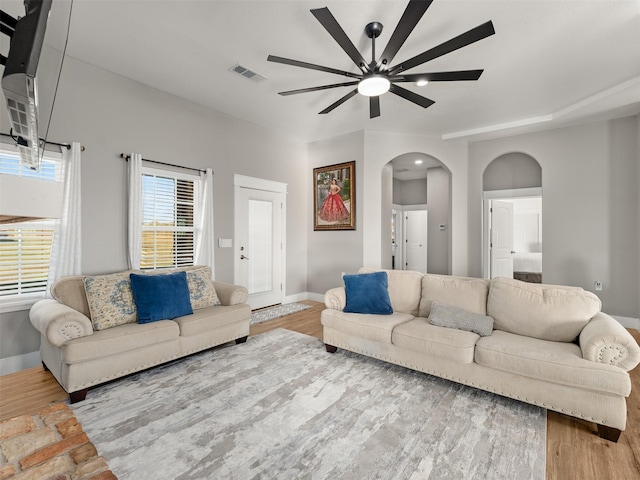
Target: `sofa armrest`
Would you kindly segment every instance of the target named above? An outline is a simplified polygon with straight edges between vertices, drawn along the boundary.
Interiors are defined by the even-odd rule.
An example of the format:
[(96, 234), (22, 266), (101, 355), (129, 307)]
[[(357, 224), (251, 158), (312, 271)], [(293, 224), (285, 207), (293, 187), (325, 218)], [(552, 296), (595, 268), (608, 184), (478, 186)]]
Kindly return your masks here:
[(613, 318), (601, 312), (595, 315), (583, 329), (579, 337), (579, 342), (582, 352), (583, 358), (592, 361), (617, 366), (627, 371), (631, 370), (640, 363), (640, 347), (628, 330)]
[(69, 340), (76, 338), (84, 337), (93, 334), (93, 327), (90, 319), (83, 314), (66, 305), (60, 303), (52, 299), (45, 299), (37, 302), (31, 307), (29, 314), (30, 320), (33, 325), (41, 334), (46, 336), (50, 343), (59, 347)]
[(344, 287), (337, 287), (327, 291), (325, 294), (324, 301), (325, 305), (328, 309), (332, 309), (342, 311), (346, 305), (346, 292)]
[(222, 305), (228, 306), (246, 303), (248, 300), (248, 291), (246, 287), (214, 281), (212, 281), (217, 295)]

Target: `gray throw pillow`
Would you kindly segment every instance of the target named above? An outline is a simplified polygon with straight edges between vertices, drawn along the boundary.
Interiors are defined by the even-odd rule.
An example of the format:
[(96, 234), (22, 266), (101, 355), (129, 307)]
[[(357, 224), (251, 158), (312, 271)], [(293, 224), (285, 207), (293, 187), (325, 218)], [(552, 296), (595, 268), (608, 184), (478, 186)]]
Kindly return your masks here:
[(444, 305), (433, 302), (431, 308), (429, 318), (429, 322), (434, 325), (439, 326), (459, 329), (474, 332), (481, 336), (488, 336), (492, 334), (494, 321), (492, 317), (479, 314), (466, 310), (452, 306)]

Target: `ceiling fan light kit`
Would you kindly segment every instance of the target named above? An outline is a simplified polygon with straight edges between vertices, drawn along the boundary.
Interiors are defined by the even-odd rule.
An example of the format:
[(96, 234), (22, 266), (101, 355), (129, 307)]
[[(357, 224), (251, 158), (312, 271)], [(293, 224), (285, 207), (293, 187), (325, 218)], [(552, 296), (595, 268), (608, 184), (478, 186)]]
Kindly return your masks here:
[(394, 94), (424, 108), (431, 106), (435, 101), (399, 86), (397, 83), (414, 83), (418, 86), (423, 86), (432, 81), (471, 81), (479, 79), (483, 70), (473, 70), (406, 74), (405, 71), (476, 42), (494, 34), (495, 31), (491, 20), (392, 67), (392, 61), (399, 50), (431, 4), (433, 0), (410, 0), (381, 56), (376, 61), (375, 41), (384, 28), (380, 22), (371, 22), (366, 25), (365, 32), (372, 42), (372, 62), (367, 64), (364, 58), (348, 37), (328, 8), (311, 9), (311, 12), (331, 36), (351, 59), (361, 72), (356, 73), (301, 61), (270, 55), (268, 61), (345, 76), (354, 80), (347, 82), (279, 92), (280, 95), (292, 95), (342, 87), (357, 86), (355, 88), (319, 113), (327, 114), (357, 94), (369, 97), (371, 119), (380, 116), (380, 96), (389, 91)]
[(368, 97), (379, 96), (389, 91), (391, 83), (388, 77), (381, 75), (372, 75), (362, 79), (358, 84), (357, 89), (360, 94)]

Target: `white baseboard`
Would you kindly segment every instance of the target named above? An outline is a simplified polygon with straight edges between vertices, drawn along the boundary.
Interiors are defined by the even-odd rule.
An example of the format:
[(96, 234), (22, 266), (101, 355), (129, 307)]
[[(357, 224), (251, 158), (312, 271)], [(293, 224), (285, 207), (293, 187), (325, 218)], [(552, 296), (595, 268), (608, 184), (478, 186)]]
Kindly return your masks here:
[(320, 294), (309, 292), (302, 292), (297, 294), (286, 296), (283, 299), (282, 303), (285, 304), (302, 301), (303, 300), (311, 300), (320, 302), (324, 302), (324, 294)]
[(41, 359), (39, 350), (25, 354), (0, 359), (0, 375), (5, 375), (41, 365)]
[(612, 315), (610, 315), (614, 318), (626, 328), (632, 328), (638, 330), (640, 330), (640, 320), (639, 318), (627, 317)]

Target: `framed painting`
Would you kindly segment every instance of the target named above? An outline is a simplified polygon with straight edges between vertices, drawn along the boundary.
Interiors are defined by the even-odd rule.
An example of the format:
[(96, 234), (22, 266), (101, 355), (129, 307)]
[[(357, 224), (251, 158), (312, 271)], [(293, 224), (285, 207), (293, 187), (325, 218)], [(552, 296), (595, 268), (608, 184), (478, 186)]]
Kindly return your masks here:
[(345, 163), (316, 168), (313, 169), (314, 185), (314, 230), (355, 230), (356, 204), (355, 161)]

